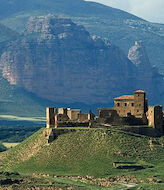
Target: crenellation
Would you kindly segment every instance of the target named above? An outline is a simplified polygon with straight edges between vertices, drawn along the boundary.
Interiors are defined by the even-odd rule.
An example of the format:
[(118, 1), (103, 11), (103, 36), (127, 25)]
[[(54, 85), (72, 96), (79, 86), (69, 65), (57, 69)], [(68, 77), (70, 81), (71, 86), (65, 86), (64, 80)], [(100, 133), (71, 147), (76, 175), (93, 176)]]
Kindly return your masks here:
[[(117, 125), (122, 126), (120, 125), (139, 126), (145, 126), (153, 128), (158, 131), (162, 134), (164, 134), (164, 111), (162, 110), (162, 106), (157, 105), (148, 107), (148, 99), (146, 99), (146, 92), (141, 90), (134, 91), (134, 95), (125, 95), (118, 97), (114, 98), (114, 108), (98, 108), (98, 116), (95, 116), (91, 110), (87, 113), (82, 113), (80, 109), (62, 108), (46, 108), (47, 118), (47, 129), (52, 128), (75, 127), (85, 127), (89, 128), (91, 127), (95, 127), (100, 124)], [(50, 140), (53, 139), (53, 131), (48, 135), (51, 136)], [(94, 126), (94, 123), (98, 124)]]

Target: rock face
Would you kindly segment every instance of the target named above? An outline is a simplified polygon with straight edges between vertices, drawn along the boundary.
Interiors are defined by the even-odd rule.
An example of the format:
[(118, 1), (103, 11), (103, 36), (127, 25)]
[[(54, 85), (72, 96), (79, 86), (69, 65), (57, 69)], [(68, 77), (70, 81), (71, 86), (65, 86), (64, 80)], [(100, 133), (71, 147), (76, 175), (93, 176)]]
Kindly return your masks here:
[(146, 50), (142, 41), (136, 41), (134, 46), (131, 47), (128, 54), (128, 58), (139, 68), (146, 69), (146, 70), (151, 68), (151, 67), (148, 56)]
[(163, 96), (164, 90), (164, 83), (163, 76), (159, 74), (158, 70), (154, 67), (151, 66), (147, 53), (146, 49), (143, 42), (141, 41), (137, 42), (135, 42), (135, 45), (130, 48), (128, 55), (129, 60), (131, 60), (133, 64), (137, 67), (137, 71), (136, 88), (140, 88), (145, 90), (149, 92), (149, 95), (152, 100), (155, 100), (152, 102), (160, 102), (160, 100)]
[[(1, 57), (1, 66), (4, 77), (8, 79), (12, 84), (16, 84), (41, 97), (46, 98), (55, 102), (71, 103), (76, 102), (81, 102), (89, 104), (96, 103), (108, 103), (113, 101), (113, 97), (125, 93), (130, 92), (141, 86), (146, 87), (146, 90), (150, 91), (149, 80), (144, 86), (139, 77), (143, 75), (142, 69), (140, 69), (144, 57), (144, 63), (145, 67), (149, 67), (147, 62), (147, 58), (141, 55), (139, 49), (138, 44), (130, 50), (129, 57), (132, 61), (132, 62), (122, 53), (120, 49), (111, 44), (110, 42), (91, 35), (86, 31), (84, 27), (74, 24), (70, 19), (58, 18), (51, 15), (45, 16), (33, 17), (30, 19), (25, 31), (21, 38), (11, 42), (6, 50)], [(149, 73), (152, 83), (154, 73), (150, 67)]]

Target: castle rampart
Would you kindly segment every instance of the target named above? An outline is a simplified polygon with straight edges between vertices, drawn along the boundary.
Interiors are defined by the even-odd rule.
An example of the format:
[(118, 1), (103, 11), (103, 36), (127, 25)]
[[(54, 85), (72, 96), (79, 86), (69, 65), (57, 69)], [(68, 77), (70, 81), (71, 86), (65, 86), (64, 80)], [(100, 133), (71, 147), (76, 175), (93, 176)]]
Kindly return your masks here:
[[(60, 128), (67, 127), (90, 127), (94, 127), (93, 123), (100, 124), (118, 125), (119, 126), (123, 125), (136, 126), (150, 127), (153, 128), (162, 134), (164, 134), (164, 113), (162, 110), (162, 106), (148, 106), (148, 101), (146, 98), (146, 94), (143, 90), (134, 91), (134, 95), (125, 95), (115, 98), (114, 99), (114, 108), (98, 108), (98, 115), (95, 119), (95, 116), (91, 110), (87, 113), (82, 113), (80, 109), (62, 108), (56, 108), (50, 107), (46, 109), (47, 116), (47, 128), (50, 129)], [(54, 130), (50, 130), (48, 136), (49, 134), (50, 141), (53, 137)]]

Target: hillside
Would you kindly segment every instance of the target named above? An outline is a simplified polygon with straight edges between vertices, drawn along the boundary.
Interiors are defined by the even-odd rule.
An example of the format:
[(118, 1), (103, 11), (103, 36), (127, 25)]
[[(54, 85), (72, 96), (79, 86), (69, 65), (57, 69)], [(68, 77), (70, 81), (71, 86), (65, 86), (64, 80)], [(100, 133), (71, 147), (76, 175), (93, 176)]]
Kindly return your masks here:
[(8, 28), (2, 24), (0, 24), (0, 56), (2, 52), (6, 46), (7, 43), (11, 40), (12, 40), (16, 39), (19, 35), (18, 33)]
[(18, 33), (17, 33), (12, 30), (1, 24), (0, 25), (0, 47), (2, 43), (3, 45), (3, 42), (5, 42), (15, 38), (18, 36)]
[(7, 150), (6, 149), (3, 144), (0, 143), (0, 152)]
[(164, 58), (163, 49), (164, 37), (163, 33), (164, 29), (164, 25), (160, 24), (151, 23), (123, 11), (109, 7), (97, 3), (82, 1), (84, 0), (53, 0), (55, 1), (49, 0), (46, 1), (42, 0), (38, 0), (34, 1), (30, 0), (26, 1), (12, 0), (1, 0), (0, 16), (1, 22), (13, 29), (19, 31), (23, 31), (24, 28), (28, 19), (32, 15), (41, 15), (45, 14), (50, 13), (58, 15), (65, 17), (69, 17), (76, 23), (84, 25), (88, 31), (99, 36), (108, 38), (112, 43), (117, 45), (122, 48), (127, 55), (129, 49), (136, 40), (144, 40), (152, 65), (157, 65), (160, 71), (160, 72), (164, 72), (164, 68), (163, 63)]
[[(164, 174), (158, 172), (158, 167), (163, 164), (163, 159), (164, 149), (161, 147), (164, 142), (163, 137), (159, 138), (149, 138), (145, 136), (134, 135), (123, 132), (118, 132), (113, 130), (107, 129), (78, 130), (75, 132), (65, 134), (60, 136), (48, 146), (46, 144), (46, 139), (42, 136), (43, 129), (42, 129), (20, 144), (12, 149), (0, 155), (0, 168), (4, 170), (11, 170), (18, 171), (22, 173), (52, 173), (56, 175), (92, 175), (97, 176), (127, 174), (130, 172), (128, 171), (114, 170), (112, 166), (113, 162), (135, 162), (142, 165), (154, 165), (152, 172), (147, 169), (152, 175), (157, 172), (162, 177)], [(139, 171), (135, 174), (138, 175)]]
[[(29, 183), (41, 189), (43, 182), (45, 186), (50, 185), (53, 187), (57, 185), (67, 186), (73, 186), (72, 189), (94, 189), (96, 190), (101, 189), (105, 190), (111, 187), (126, 189), (124, 186), (129, 187), (137, 186), (145, 190), (150, 189), (155, 190), (157, 189), (162, 190), (164, 173), (163, 157), (164, 151), (163, 147), (164, 139), (163, 137), (159, 138), (153, 138), (131, 134), (110, 129), (84, 129), (79, 130), (59, 136), (56, 140), (49, 145), (47, 145), (46, 139), (42, 136), (43, 128), (29, 138), (15, 147), (5, 152), (0, 154), (0, 171), (14, 171), (13, 175), (9, 173), (7, 179), (11, 180), (16, 172), (26, 175), (29, 179), (22, 180), (23, 176), (19, 176), (19, 179), (23, 182), (18, 186), (21, 190), (22, 185), (29, 186)], [(36, 181), (27, 183), (27, 180), (30, 181), (31, 177)], [(117, 169), (113, 166), (113, 162), (117, 163)], [(136, 166), (136, 170), (132, 168)], [(52, 182), (44, 182), (49, 180)], [(68, 188), (60, 188), (64, 190)], [(1, 173), (0, 178), (1, 178), (3, 173)], [(16, 179), (18, 178), (17, 174)]]
[(28, 92), (25, 90), (14, 85), (11, 85), (7, 80), (3, 78), (1, 74), (0, 75), (0, 114), (5, 115), (13, 115), (31, 117), (44, 116), (46, 104), (50, 103), (49, 102), (45, 100), (39, 98), (33, 94)]

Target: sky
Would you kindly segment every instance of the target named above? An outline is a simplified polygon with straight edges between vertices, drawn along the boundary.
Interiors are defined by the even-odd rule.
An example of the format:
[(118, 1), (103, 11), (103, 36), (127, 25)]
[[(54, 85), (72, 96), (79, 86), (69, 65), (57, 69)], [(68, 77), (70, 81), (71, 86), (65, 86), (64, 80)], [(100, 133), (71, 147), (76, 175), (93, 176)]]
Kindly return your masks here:
[(164, 23), (164, 0), (90, 0), (88, 1), (93, 1), (108, 5), (113, 7), (121, 9), (140, 17), (149, 21), (153, 22)]

